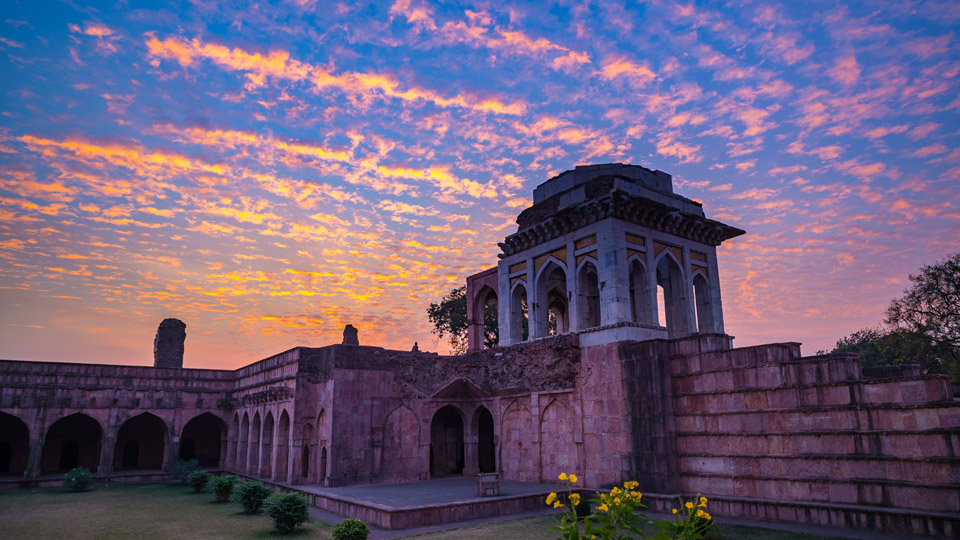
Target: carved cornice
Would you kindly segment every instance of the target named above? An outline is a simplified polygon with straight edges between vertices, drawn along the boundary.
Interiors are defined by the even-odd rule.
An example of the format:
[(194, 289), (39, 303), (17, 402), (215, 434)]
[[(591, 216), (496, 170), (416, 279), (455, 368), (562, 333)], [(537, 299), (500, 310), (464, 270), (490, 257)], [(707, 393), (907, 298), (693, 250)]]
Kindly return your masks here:
[(518, 253), (607, 218), (617, 218), (632, 223), (685, 238), (711, 246), (718, 246), (724, 241), (746, 233), (742, 230), (695, 214), (685, 213), (664, 204), (642, 197), (634, 197), (622, 191), (615, 191), (554, 213), (540, 222), (505, 238), (504, 242), (498, 244), (502, 251), (501, 258)]

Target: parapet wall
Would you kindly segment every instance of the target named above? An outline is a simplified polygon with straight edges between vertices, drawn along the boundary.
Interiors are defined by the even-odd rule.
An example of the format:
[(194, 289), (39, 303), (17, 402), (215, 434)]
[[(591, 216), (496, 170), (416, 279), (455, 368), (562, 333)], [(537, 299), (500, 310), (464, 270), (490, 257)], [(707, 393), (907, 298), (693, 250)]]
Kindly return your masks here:
[(710, 494), (718, 514), (951, 537), (960, 530), (960, 402), (954, 400), (948, 378), (939, 375), (921, 376), (908, 367), (895, 374), (907, 376), (864, 379), (857, 356), (843, 353), (801, 358), (798, 344), (777, 344), (747, 348), (673, 356), (670, 360), (670, 386), (673, 396), (679, 492)]

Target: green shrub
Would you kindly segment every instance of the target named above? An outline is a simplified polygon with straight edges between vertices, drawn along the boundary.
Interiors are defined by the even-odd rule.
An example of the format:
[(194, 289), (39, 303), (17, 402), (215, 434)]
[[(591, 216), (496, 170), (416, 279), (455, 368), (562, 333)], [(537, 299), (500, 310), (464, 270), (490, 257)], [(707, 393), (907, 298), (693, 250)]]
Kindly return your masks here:
[(243, 482), (236, 487), (234, 497), (241, 505), (247, 514), (255, 514), (259, 512), (264, 502), (270, 495), (272, 491), (260, 482), (251, 480)]
[(369, 534), (369, 528), (363, 521), (352, 518), (348, 518), (335, 526), (332, 530), (332, 535), (335, 540), (366, 540)]
[(81, 492), (85, 490), (90, 486), (92, 479), (90, 471), (83, 467), (77, 467), (65, 474), (63, 482), (65, 487), (75, 492)]
[(299, 493), (293, 492), (288, 493), (278, 493), (273, 495), (266, 501), (265, 505), (268, 515), (273, 519), (275, 528), (280, 534), (287, 534), (291, 532), (299, 525), (305, 523), (308, 519), (308, 506), (306, 497)]
[(216, 497), (216, 502), (221, 503), (227, 503), (230, 499), (237, 480), (237, 476), (219, 476), (212, 479), (212, 488)]
[(179, 460), (174, 467), (171, 474), (173, 479), (179, 481), (184, 484), (187, 484), (189, 475), (199, 467), (197, 459), (192, 459), (190, 460)]
[(210, 479), (210, 474), (204, 471), (197, 470), (190, 473), (187, 478), (187, 484), (193, 487), (196, 493), (201, 493), (209, 481)]

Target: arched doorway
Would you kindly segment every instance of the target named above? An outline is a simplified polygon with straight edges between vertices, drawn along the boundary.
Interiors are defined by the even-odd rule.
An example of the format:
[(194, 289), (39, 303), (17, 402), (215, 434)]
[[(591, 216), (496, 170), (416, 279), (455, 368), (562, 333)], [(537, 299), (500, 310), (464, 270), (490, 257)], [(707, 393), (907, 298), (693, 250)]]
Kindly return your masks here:
[(483, 473), (496, 472), (496, 460), (495, 456), (496, 452), (494, 442), (494, 422), (493, 417), (489, 410), (484, 406), (480, 406), (475, 414), (476, 419), (474, 428), (478, 438), (477, 450), (478, 466), (479, 472)]
[(578, 275), (578, 292), (579, 296), (578, 315), (578, 325), (580, 330), (583, 330), (600, 326), (601, 322), (600, 309), (600, 295), (597, 268), (592, 262), (586, 262), (581, 268)]
[(529, 337), (528, 304), (526, 288), (521, 284), (518, 283), (514, 288), (511, 296), (510, 309), (510, 338), (511, 342), (527, 341)]
[(249, 446), (248, 442), (249, 438), (249, 415), (245, 412), (241, 420), (240, 429), (238, 440), (238, 452), (236, 470), (246, 473), (248, 465)]
[(320, 464), (319, 481), (321, 485), (326, 485), (327, 469), (327, 463), (328, 455), (326, 447), (322, 447), (320, 454)]
[(699, 333), (709, 333), (715, 331), (712, 307), (707, 281), (703, 274), (698, 273), (694, 276), (693, 283), (697, 326)]
[(678, 260), (667, 250), (660, 258), (656, 268), (657, 286), (662, 288), (664, 311), (665, 315), (663, 319), (666, 324), (669, 337), (677, 337), (687, 332), (688, 324), (686, 305), (687, 294), (684, 285), (683, 272)]
[(454, 406), (446, 405), (435, 413), (431, 423), (430, 470), (432, 476), (457, 475), (462, 474), (464, 466), (464, 424), (462, 415)]
[(301, 473), (301, 481), (309, 483), (314, 481), (310, 475), (312, 469), (310, 461), (312, 452), (311, 447), (314, 442), (313, 431), (313, 426), (309, 422), (304, 424), (301, 442), (302, 447), (300, 467)]
[(226, 428), (222, 420), (210, 413), (204, 413), (188, 421), (181, 433), (179, 459), (184, 460), (197, 459), (199, 467), (215, 467), (220, 465), (221, 440), (223, 439)]
[(290, 432), (290, 423), (288, 414), (285, 409), (281, 414), (279, 419), (276, 442), (276, 462), (274, 480), (285, 482), (288, 480), (288, 448)]
[(118, 470), (142, 468), (151, 469), (163, 469), (167, 429), (166, 424), (158, 417), (150, 413), (143, 413), (125, 421), (118, 431), (114, 454), (114, 469)]
[(482, 334), (482, 342), (480, 345), (484, 348), (491, 348), (497, 346), (499, 342), (498, 305), (498, 300), (496, 292), (488, 286), (484, 286), (476, 297), (473, 317), (475, 321), (481, 321), (483, 325)]
[(84, 467), (95, 473), (98, 469), (102, 436), (102, 430), (100, 424), (89, 416), (79, 413), (75, 413), (58, 420), (48, 429), (41, 455), (41, 472), (47, 473), (64, 472), (76, 467)]
[(259, 449), (261, 429), (261, 418), (259, 412), (256, 412), (250, 426), (249, 445), (248, 466), (247, 471), (252, 474), (257, 475), (259, 472)]
[(550, 262), (540, 275), (537, 286), (538, 300), (539, 304), (535, 313), (535, 322), (537, 326), (537, 336), (542, 337), (569, 332), (569, 318), (566, 277), (564, 269), (554, 262)]
[(260, 475), (263, 478), (271, 478), (273, 469), (272, 465), (273, 453), (274, 431), (275, 424), (272, 412), (268, 412), (265, 417), (263, 426)]
[(15, 416), (0, 412), (0, 476), (23, 476), (26, 467), (29, 450), (29, 431), (26, 423)]

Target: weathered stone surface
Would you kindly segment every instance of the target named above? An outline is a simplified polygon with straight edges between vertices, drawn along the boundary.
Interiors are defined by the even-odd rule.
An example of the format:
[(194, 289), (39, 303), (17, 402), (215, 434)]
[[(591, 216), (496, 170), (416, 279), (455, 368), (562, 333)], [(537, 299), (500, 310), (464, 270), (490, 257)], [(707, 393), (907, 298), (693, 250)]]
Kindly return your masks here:
[(342, 345), (359, 345), (358, 330), (351, 323), (345, 326), (343, 333), (343, 338)]
[(186, 334), (186, 324), (177, 319), (169, 318), (162, 321), (158, 328), (154, 342), (154, 366), (165, 368), (183, 368), (184, 345)]

